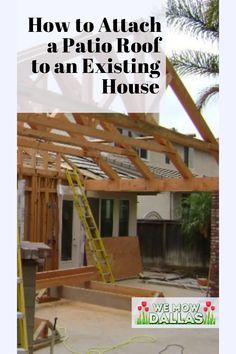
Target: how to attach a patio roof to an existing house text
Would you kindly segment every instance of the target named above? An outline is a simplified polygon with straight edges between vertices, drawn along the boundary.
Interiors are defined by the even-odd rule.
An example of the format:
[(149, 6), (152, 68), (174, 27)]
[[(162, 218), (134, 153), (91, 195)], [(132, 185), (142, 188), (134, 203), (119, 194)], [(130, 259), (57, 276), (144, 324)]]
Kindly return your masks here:
[[(101, 93), (104, 94), (145, 94), (150, 93), (155, 95), (159, 92), (162, 73), (160, 69), (163, 36), (162, 35), (162, 24), (157, 20), (155, 16), (150, 16), (147, 20), (135, 21), (128, 21), (124, 18), (120, 19), (117, 18), (111, 19), (104, 17), (98, 24), (91, 21), (83, 21), (79, 18), (72, 22), (56, 21), (52, 22), (46, 21), (41, 17), (28, 17), (28, 32), (35, 33), (40, 33), (44, 32), (49, 34), (54, 32), (61, 33), (60, 41), (56, 42), (48, 42), (46, 47), (47, 61), (42, 62), (38, 59), (32, 59), (31, 64), (31, 70), (33, 74), (47, 74), (51, 72), (54, 74), (77, 74), (88, 75), (105, 74), (101, 78)], [(126, 79), (129, 74), (142, 74), (131, 83)], [(71, 30), (79, 35), (78, 37), (66, 36)], [(77, 56), (81, 57), (81, 61), (70, 61)], [(146, 54), (151, 54), (150, 59), (146, 60)]]

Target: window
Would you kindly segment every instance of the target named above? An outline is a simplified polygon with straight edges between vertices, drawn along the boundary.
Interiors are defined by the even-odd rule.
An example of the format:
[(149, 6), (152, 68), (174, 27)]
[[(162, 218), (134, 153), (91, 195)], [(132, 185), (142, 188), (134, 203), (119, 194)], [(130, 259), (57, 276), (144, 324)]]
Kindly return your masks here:
[(129, 234), (129, 200), (120, 200), (119, 213), (119, 236), (128, 236)]
[(185, 147), (184, 148), (184, 161), (185, 163), (188, 167), (193, 168), (193, 152), (194, 152), (193, 148)]
[(184, 161), (187, 166), (189, 166), (189, 147), (184, 147)]
[(98, 228), (99, 228), (99, 214), (100, 210), (99, 205), (99, 199), (97, 198), (88, 198), (89, 204), (95, 221)]
[(165, 162), (166, 164), (170, 164), (170, 160), (168, 156), (165, 154)]
[(71, 201), (63, 200), (62, 215), (62, 229), (61, 250), (61, 261), (67, 261), (72, 259), (72, 240), (73, 220), (73, 201)]
[(103, 237), (108, 236), (112, 236), (113, 234), (113, 200), (111, 199), (102, 199), (101, 202), (101, 236)]
[(148, 159), (148, 154), (147, 150), (140, 148), (139, 150), (138, 148), (139, 157), (141, 157), (143, 159)]
[[(145, 136), (139, 133), (137, 133), (127, 129), (123, 129), (122, 134), (131, 138), (143, 137)], [(140, 148), (135, 148), (136, 151), (139, 157), (143, 159), (148, 159), (148, 151), (146, 149)]]

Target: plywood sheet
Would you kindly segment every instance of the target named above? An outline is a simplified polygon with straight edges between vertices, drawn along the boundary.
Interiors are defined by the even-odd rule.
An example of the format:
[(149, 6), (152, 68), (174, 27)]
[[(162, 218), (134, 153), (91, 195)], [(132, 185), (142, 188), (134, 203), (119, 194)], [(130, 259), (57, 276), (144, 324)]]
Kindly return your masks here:
[[(141, 272), (143, 271), (143, 269), (140, 252), (139, 241), (138, 237), (132, 236), (127, 237), (104, 237), (102, 238), (105, 247), (109, 256), (110, 261), (113, 273), (116, 280), (125, 279), (135, 277)], [(93, 259), (88, 255), (88, 264), (94, 265)]]

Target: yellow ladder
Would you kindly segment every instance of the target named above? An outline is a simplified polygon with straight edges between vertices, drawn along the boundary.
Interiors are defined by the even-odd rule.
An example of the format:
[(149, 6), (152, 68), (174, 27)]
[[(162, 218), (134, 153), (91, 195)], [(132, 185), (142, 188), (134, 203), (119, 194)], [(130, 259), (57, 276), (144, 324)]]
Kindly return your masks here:
[(28, 346), (27, 325), (26, 321), (25, 304), (24, 292), (23, 281), (22, 262), (21, 257), (21, 247), (19, 231), (18, 230), (17, 237), (17, 317), (19, 334), (18, 339), (19, 342), (17, 346), (17, 353), (28, 353), (29, 351)]
[(73, 171), (66, 170), (66, 174), (68, 182), (72, 190), (73, 194), (74, 203), (78, 214), (82, 223), (84, 229), (88, 244), (89, 250), (94, 260), (96, 266), (103, 281), (108, 282), (114, 283), (115, 281), (114, 277), (112, 272), (108, 254), (105, 248), (104, 243), (102, 239), (91, 210), (87, 196), (86, 197), (84, 186), (83, 186), (78, 173), (75, 168)]

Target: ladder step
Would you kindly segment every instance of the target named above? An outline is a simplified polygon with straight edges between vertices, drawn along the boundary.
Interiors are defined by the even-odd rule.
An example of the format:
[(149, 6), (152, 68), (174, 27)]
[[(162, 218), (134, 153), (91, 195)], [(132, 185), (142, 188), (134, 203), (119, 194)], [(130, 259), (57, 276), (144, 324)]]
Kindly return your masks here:
[(21, 282), (21, 278), (19, 277), (17, 277), (17, 284), (20, 284)]
[(23, 319), (24, 318), (24, 314), (22, 312), (18, 312), (17, 310), (17, 319)]
[[(71, 172), (68, 168), (66, 171), (66, 174), (68, 182), (72, 190), (74, 203), (75, 203), (76, 210), (81, 220), (84, 230), (90, 251), (100, 275), (103, 277), (104, 282), (114, 282), (115, 280), (112, 273), (109, 261), (108, 255), (104, 247), (103, 242), (91, 209), (86, 193), (84, 186), (80, 179), (80, 176), (75, 166)], [(79, 193), (77, 188), (78, 186), (80, 191)], [(105, 278), (107, 275), (107, 279)]]

